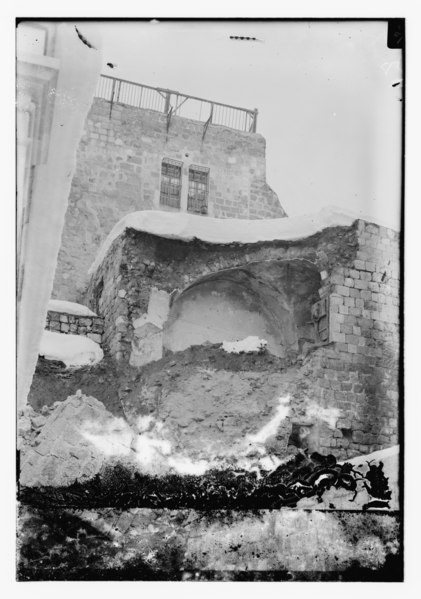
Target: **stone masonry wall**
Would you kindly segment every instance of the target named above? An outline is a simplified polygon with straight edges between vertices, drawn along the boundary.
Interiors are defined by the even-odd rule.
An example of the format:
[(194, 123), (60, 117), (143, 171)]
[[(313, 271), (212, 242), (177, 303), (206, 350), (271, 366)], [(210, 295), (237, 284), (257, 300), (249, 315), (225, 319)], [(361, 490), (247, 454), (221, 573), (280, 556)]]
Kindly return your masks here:
[(173, 116), (168, 132), (166, 115), (154, 111), (136, 108), (99, 99), (95, 99), (87, 119), (84, 133), (77, 152), (77, 164), (72, 183), (53, 291), (53, 297), (77, 301), (87, 282), (87, 272), (95, 257), (99, 247), (114, 225), (125, 215), (138, 210), (158, 209), (175, 210), (159, 204), (161, 165), (163, 158), (175, 159), (183, 163), (181, 211), (186, 211), (189, 164), (209, 167), (208, 215), (213, 217), (250, 219), (271, 218), (286, 216), (276, 195), (266, 182), (265, 140), (260, 134), (242, 132), (220, 126), (210, 125), (203, 140), (203, 123)]
[(337, 264), (330, 276), (331, 291), (330, 300), (330, 331), (331, 347), (327, 347), (308, 364), (309, 372), (319, 380), (314, 396), (330, 405), (334, 404), (348, 416), (338, 419), (335, 438), (324, 440), (326, 447), (356, 450), (364, 454), (366, 449), (381, 448), (398, 443), (399, 360), (399, 235), (394, 231), (359, 220), (357, 229), (358, 247), (355, 257), (347, 266)]
[(66, 334), (81, 335), (86, 336), (101, 345), (104, 331), (104, 321), (102, 317), (94, 316), (84, 316), (52, 311), (48, 311), (47, 314), (45, 329), (54, 332), (58, 332)]
[[(173, 297), (203, 275), (266, 260), (308, 260), (317, 266), (321, 276), (320, 297), (329, 299), (329, 341), (297, 357), (298, 372), (285, 389), (299, 405), (303, 397), (318, 405), (317, 441), (319, 450), (332, 453), (340, 458), (351, 457), (391, 446), (398, 442), (399, 324), (399, 235), (393, 231), (362, 221), (357, 221), (350, 227), (331, 227), (309, 238), (295, 242), (275, 242), (247, 245), (214, 246), (197, 241), (189, 243), (163, 239), (130, 229), (116, 240), (92, 280), (84, 302), (104, 316), (106, 349), (119, 361), (129, 362), (136, 330), (134, 323), (147, 314), (151, 297), (158, 292), (168, 294), (170, 306)], [(297, 416), (293, 425), (311, 428), (312, 423)], [(334, 415), (333, 422), (322, 415)]]

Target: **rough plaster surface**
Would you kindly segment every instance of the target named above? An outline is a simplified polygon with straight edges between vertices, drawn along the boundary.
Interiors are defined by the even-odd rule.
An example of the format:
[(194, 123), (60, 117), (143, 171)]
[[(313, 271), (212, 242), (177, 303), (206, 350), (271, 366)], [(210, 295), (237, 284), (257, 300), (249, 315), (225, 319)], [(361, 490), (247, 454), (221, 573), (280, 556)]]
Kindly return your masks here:
[(195, 282), (176, 297), (172, 304), (167, 321), (164, 325), (164, 347), (174, 351), (205, 342), (237, 341), (250, 336), (259, 336), (267, 340), (269, 349), (273, 354), (283, 357), (299, 351), (299, 342), (315, 340), (311, 325), (311, 303), (319, 299), (318, 289), (320, 285), (320, 277), (316, 269), (307, 263), (298, 261), (285, 264), (274, 261), (265, 261), (252, 264), (236, 269), (227, 269), (204, 277)]
[(215, 343), (226, 341), (237, 341), (249, 336), (258, 336), (267, 340), (270, 351), (276, 355), (285, 355), (281, 345), (274, 336), (271, 325), (261, 313), (261, 308), (259, 304), (259, 296), (252, 294), (235, 283), (230, 284), (223, 280), (205, 283), (186, 291), (180, 299), (175, 302), (164, 330), (164, 348), (173, 351), (179, 351), (193, 345), (200, 345), (206, 342)]
[(140, 367), (152, 361), (156, 361), (162, 358), (163, 350), (163, 334), (161, 329), (153, 324), (149, 322), (135, 329), (135, 330), (129, 364), (135, 367)]

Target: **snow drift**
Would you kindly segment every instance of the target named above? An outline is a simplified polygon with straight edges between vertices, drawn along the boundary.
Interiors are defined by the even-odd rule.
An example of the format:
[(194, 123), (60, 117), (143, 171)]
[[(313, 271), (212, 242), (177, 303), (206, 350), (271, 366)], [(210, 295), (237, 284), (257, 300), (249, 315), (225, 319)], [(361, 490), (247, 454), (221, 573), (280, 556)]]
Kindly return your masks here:
[(267, 341), (256, 336), (250, 336), (242, 340), (232, 342), (226, 341), (223, 342), (222, 347), (223, 350), (228, 353), (247, 353), (262, 352), (266, 349), (267, 345)]
[(53, 332), (44, 330), (39, 349), (39, 355), (44, 357), (49, 360), (57, 360), (62, 361), (67, 367), (77, 367), (96, 364), (103, 358), (103, 351), (97, 343), (85, 336), (73, 335)]
[(97, 316), (97, 314), (95, 313), (86, 306), (74, 302), (63, 300), (54, 299), (50, 299), (48, 303), (48, 311), (52, 311), (56, 312), (88, 317)]

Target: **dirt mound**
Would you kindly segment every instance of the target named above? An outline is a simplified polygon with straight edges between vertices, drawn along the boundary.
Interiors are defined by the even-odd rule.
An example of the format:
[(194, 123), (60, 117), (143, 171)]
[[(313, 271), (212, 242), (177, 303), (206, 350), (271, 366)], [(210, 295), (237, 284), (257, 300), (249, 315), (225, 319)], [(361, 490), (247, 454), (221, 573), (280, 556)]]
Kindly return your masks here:
[[(295, 388), (296, 368), (286, 369), (285, 361), (268, 354), (228, 354), (216, 346), (198, 346), (181, 352), (171, 353), (158, 362), (153, 363), (144, 368), (132, 388), (122, 399), (124, 412), (130, 424), (135, 428), (140, 419), (142, 426), (148, 417), (148, 434), (153, 434), (154, 426), (169, 440), (174, 451), (194, 459), (205, 459), (226, 456), (255, 449), (256, 442), (275, 453), (285, 455), (292, 428), (286, 407), (284, 411), (284, 418), (280, 418), (278, 407), (282, 398), (288, 403), (288, 393)], [(270, 422), (277, 417), (277, 426), (270, 427)], [(265, 427), (269, 427), (260, 437), (259, 431)]]
[(115, 363), (109, 358), (105, 358), (100, 364), (74, 369), (68, 369), (62, 362), (46, 360), (40, 356), (38, 361), (32, 384), (28, 398), (28, 402), (35, 411), (40, 412), (44, 406), (51, 407), (56, 402), (65, 400), (79, 389), (86, 395), (98, 398), (113, 415), (123, 416), (121, 405), (119, 397), (131, 379), (138, 374), (128, 370), (118, 369)]
[[(242, 467), (250, 467), (250, 458), (282, 460), (297, 451), (294, 440), (297, 435), (297, 422), (318, 435), (319, 426), (333, 426), (324, 422), (319, 423), (320, 415), (311, 412), (311, 390), (305, 378), (300, 363), (294, 365), (268, 353), (233, 354), (224, 352), (220, 345), (208, 344), (173, 353), (169, 352), (161, 359), (138, 369), (127, 366), (121, 367), (109, 359), (95, 366), (74, 370), (65, 369), (60, 363), (50, 363), (40, 360), (31, 390), (30, 403), (36, 409), (62, 401), (80, 389), (84, 394), (98, 398), (108, 411), (117, 416), (124, 416), (137, 437), (136, 453), (140, 460), (139, 467), (158, 473), (158, 461), (166, 472), (168, 466), (180, 473), (197, 474), (207, 469), (219, 459), (227, 460), (243, 458), (247, 461)], [(311, 451), (319, 449), (308, 444)]]
[(272, 368), (275, 372), (286, 368), (286, 362), (269, 354), (261, 355), (235, 355), (224, 352), (217, 346), (199, 346), (175, 353), (169, 352), (160, 360), (149, 364), (140, 370), (126, 365), (121, 366), (109, 357), (105, 357), (99, 364), (70, 370), (62, 362), (49, 360), (39, 357), (28, 399), (28, 403), (35, 411), (40, 412), (44, 406), (51, 407), (56, 401), (63, 401), (80, 389), (84, 394), (98, 398), (113, 415), (124, 416), (120, 399), (131, 392), (139, 381), (148, 380), (151, 386), (160, 383), (164, 386), (168, 381), (188, 371), (190, 366), (199, 365), (216, 369), (224, 368), (235, 372), (241, 370), (265, 371)]

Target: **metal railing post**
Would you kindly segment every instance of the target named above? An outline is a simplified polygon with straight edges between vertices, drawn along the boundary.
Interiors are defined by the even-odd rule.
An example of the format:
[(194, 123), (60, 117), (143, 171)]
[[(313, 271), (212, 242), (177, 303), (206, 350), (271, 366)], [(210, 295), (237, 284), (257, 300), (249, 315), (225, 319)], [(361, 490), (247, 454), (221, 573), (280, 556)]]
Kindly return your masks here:
[(168, 114), (170, 106), (170, 100), (171, 94), (168, 90), (165, 95), (165, 104), (164, 111), (167, 115)]
[(257, 127), (257, 120), (258, 110), (256, 107), (254, 110), (253, 122), (252, 129), (253, 134), (254, 133), (256, 133)]
[[(205, 124), (205, 132), (208, 125), (215, 123), (235, 129), (256, 133), (258, 112), (257, 107), (253, 110), (241, 107), (210, 101), (206, 99), (182, 94), (174, 90), (149, 86), (122, 79), (112, 77), (101, 74), (94, 97), (100, 97), (111, 102), (110, 116), (114, 103), (122, 101), (127, 104), (141, 108), (145, 97), (145, 106), (152, 104), (157, 111), (162, 104), (160, 98), (164, 99), (163, 113), (168, 115), (171, 111), (171, 117), (178, 114), (181, 108), (187, 101), (200, 102), (199, 122), (202, 122), (202, 104), (210, 105), (210, 115)], [(193, 116), (189, 117), (189, 108), (185, 112), (185, 118), (198, 118)], [(218, 114), (214, 118), (213, 111), (218, 109)], [(160, 97), (156, 100), (156, 91)], [(171, 107), (171, 100), (176, 104)], [(241, 122), (244, 113), (244, 124)], [(122, 91), (122, 84), (126, 85)], [(140, 89), (140, 94), (136, 91)]]

